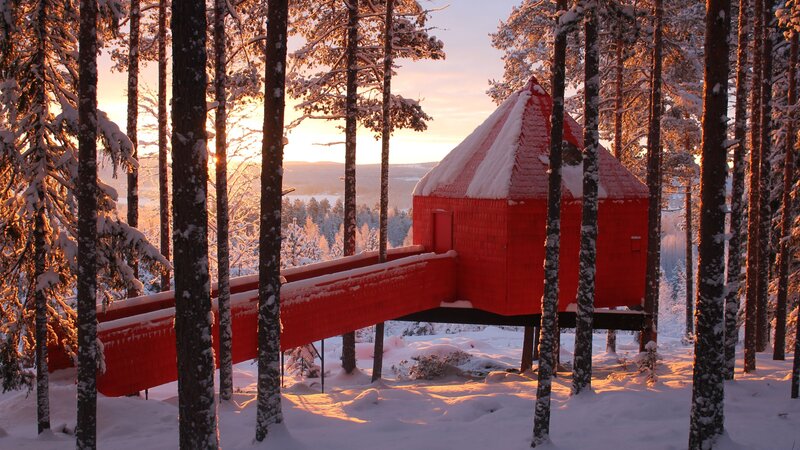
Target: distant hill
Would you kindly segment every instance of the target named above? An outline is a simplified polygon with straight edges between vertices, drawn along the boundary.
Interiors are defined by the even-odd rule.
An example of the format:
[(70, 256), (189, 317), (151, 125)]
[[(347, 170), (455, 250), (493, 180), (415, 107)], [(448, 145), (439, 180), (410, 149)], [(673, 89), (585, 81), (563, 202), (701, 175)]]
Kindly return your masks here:
[[(290, 162), (284, 162), (284, 187), (292, 187), (296, 189), (290, 196), (307, 199), (313, 196), (320, 198), (325, 197), (334, 202), (337, 197), (342, 197), (344, 192), (344, 164), (332, 162)], [(412, 205), (412, 191), (418, 180), (438, 163), (431, 162), (414, 164), (394, 164), (390, 166), (389, 206), (402, 209), (409, 209)], [(357, 204), (374, 205), (378, 203), (380, 191), (380, 164), (357, 165)], [(157, 158), (153, 156), (145, 156), (140, 161), (140, 202), (143, 207), (157, 204)], [(126, 178), (125, 173), (118, 173), (116, 180), (112, 176), (112, 171), (105, 163), (101, 168), (101, 179), (118, 190), (120, 206), (125, 204)], [(252, 190), (258, 193), (258, 165), (248, 169), (254, 180)]]

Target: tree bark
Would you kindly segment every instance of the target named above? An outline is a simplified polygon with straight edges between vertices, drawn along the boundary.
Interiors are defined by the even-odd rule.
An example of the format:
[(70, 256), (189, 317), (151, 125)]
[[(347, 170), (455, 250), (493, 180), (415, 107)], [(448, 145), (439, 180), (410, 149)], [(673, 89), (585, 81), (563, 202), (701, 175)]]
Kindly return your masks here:
[(624, 52), (621, 25), (617, 26), (616, 49), (615, 56), (616, 60), (615, 75), (615, 91), (614, 134), (614, 155), (617, 160), (622, 160), (623, 134), (623, 121), (624, 105), (623, 92), (624, 56)]
[[(130, 22), (128, 68), (127, 119), (127, 134), (132, 144), (132, 157), (138, 160), (138, 85), (139, 63), (140, 0), (130, 0)], [(134, 228), (138, 228), (138, 167), (133, 167), (127, 175), (127, 220), (129, 225)], [(132, 268), (134, 277), (139, 279), (138, 258), (132, 245), (129, 257), (129, 264)], [(135, 297), (142, 294), (134, 287), (129, 287), (127, 297)]]
[(800, 326), (796, 326), (795, 345), (794, 349), (793, 368), (791, 378), (791, 398), (795, 399), (800, 396)]
[(560, 22), (567, 5), (565, 0), (557, 0), (557, 10), (561, 13), (556, 20), (554, 47), (553, 51), (551, 93), (553, 105), (550, 119), (551, 129), (549, 149), (550, 171), (548, 179), (548, 194), (544, 273), (544, 294), (542, 298), (539, 349), (540, 354), (535, 412), (531, 448), (544, 444), (549, 441), (551, 403), (550, 399), (555, 360), (555, 341), (557, 337), (558, 277), (560, 238), (562, 141), (563, 137), (564, 99), (567, 28)]
[(771, 211), (769, 202), (770, 194), (771, 167), (772, 101), (772, 59), (773, 39), (775, 32), (773, 5), (773, 0), (764, 0), (763, 13), (763, 52), (762, 56), (760, 130), (761, 134), (759, 155), (760, 159), (759, 208), (760, 208), (758, 229), (759, 237), (758, 241), (760, 248), (757, 263), (759, 275), (756, 304), (757, 308), (756, 347), (757, 351), (762, 352), (766, 350), (769, 341), (768, 322), (768, 293), (770, 262), (770, 245)]
[[(36, 284), (34, 297), (35, 311), (37, 422), (38, 434), (50, 429), (48, 360), (47, 341), (47, 308), (47, 297), (43, 288), (39, 286), (39, 280), (46, 272), (46, 242), (45, 191), (45, 179), (35, 181), (35, 186), (37, 202), (34, 220), (34, 283)], [(45, 87), (46, 78), (45, 65), (46, 60), (45, 53), (46, 25), (47, 15), (46, 2), (40, 0), (33, 15), (32, 27), (34, 32), (35, 46), (32, 66), (35, 72), (31, 88), (33, 92), (31, 96), (36, 105), (33, 109), (39, 114), (34, 126), (35, 141), (30, 145), (36, 165), (46, 164), (45, 132), (43, 123), (48, 113), (48, 105)]]
[[(347, 69), (345, 116), (345, 181), (344, 222), (344, 244), (343, 252), (344, 256), (350, 256), (355, 254), (357, 226), (356, 221), (356, 149), (357, 127), (357, 80), (358, 64), (357, 55), (358, 45), (359, 7), (358, 0), (349, 0), (348, 5), (347, 43), (346, 51)], [(342, 336), (342, 367), (348, 375), (356, 369), (355, 343), (355, 332), (351, 331)]]
[(731, 237), (728, 243), (727, 280), (725, 307), (725, 379), (732, 380), (734, 376), (735, 360), (735, 350), (738, 339), (737, 319), (740, 307), (741, 258), (742, 228), (744, 206), (743, 202), (744, 192), (747, 116), (747, 105), (748, 21), (749, 0), (739, 0), (738, 35), (734, 137), (737, 145), (734, 147), (731, 204), (730, 233)]
[(97, 168), (96, 164), (97, 144), (97, 0), (82, 0), (80, 6), (79, 61), (79, 134), (78, 177), (80, 181), (78, 188), (78, 247), (77, 262), (78, 266), (77, 289), (78, 335), (77, 406), (76, 449), (96, 449), (96, 413), (97, 395), (96, 384), (97, 350), (96, 294), (97, 284), (96, 252), (97, 230)]
[(759, 213), (761, 173), (760, 142), (761, 133), (760, 129), (762, 56), (763, 24), (763, 0), (754, 0), (753, 57), (753, 70), (751, 90), (751, 141), (748, 210), (748, 228), (746, 281), (745, 325), (744, 346), (744, 373), (756, 371), (756, 346), (757, 306), (759, 275), (758, 265), (759, 253)]
[(265, 78), (264, 115), (262, 151), (259, 257), (258, 365), (256, 441), (263, 441), (268, 434), (270, 425), (282, 422), (280, 383), (280, 270), (282, 182), (283, 170), (283, 138), (284, 122), (288, 0), (268, 0), (267, 41), (265, 47)]
[(172, 53), (173, 57), (172, 142), (174, 169), (173, 186), (174, 203), (173, 218), (175, 230), (173, 237), (175, 272), (175, 329), (177, 350), (180, 448), (218, 448), (214, 384), (215, 367), (212, 343), (212, 323), (207, 244), (207, 175), (206, 96), (206, 19), (204, 3), (191, 0), (172, 0)]
[(787, 304), (789, 277), (789, 264), (791, 256), (789, 244), (793, 214), (791, 194), (794, 168), (795, 121), (797, 94), (796, 90), (797, 84), (798, 35), (796, 31), (791, 31), (789, 67), (787, 75), (788, 81), (788, 110), (786, 128), (782, 206), (779, 270), (779, 276), (777, 297), (776, 318), (773, 359), (778, 360), (785, 360), (785, 345)]
[(648, 240), (646, 278), (646, 288), (644, 302), (644, 310), (648, 314), (640, 341), (640, 351), (644, 352), (648, 342), (652, 341), (657, 342), (657, 325), (660, 272), (661, 224), (661, 186), (662, 182), (661, 165), (660, 124), (662, 113), (662, 36), (663, 4), (662, 0), (654, 0), (654, 26), (649, 127), (647, 139), (647, 183), (649, 190), (648, 223)]
[[(387, 262), (388, 240), (388, 198), (389, 176), (389, 155), (392, 126), (390, 111), (391, 105), (391, 84), (393, 53), (393, 26), (394, 0), (386, 0), (386, 6), (384, 40), (383, 91), (382, 104), (382, 134), (380, 203), (379, 232), (379, 263)], [(375, 335), (372, 380), (373, 382), (381, 378), (383, 358), (384, 338), (384, 322), (376, 324)]]
[(701, 203), (698, 277), (697, 320), (689, 443), (689, 449), (710, 449), (724, 430), (724, 353), (719, 351), (724, 339), (722, 322), (725, 293), (725, 253), (724, 248), (725, 224), (726, 180), (727, 172), (726, 125), (729, 66), (729, 56), (730, 0), (708, 0), (706, 14), (704, 95), (702, 128), (703, 132), (701, 182)]
[(600, 86), (598, 20), (597, 3), (590, 1), (585, 4), (584, 15), (585, 54), (584, 71), (584, 141), (583, 164), (583, 188), (579, 282), (576, 301), (577, 305), (572, 393), (576, 395), (587, 389), (591, 389), (593, 320), (596, 273), (596, 244), (598, 233), (598, 193), (599, 171), (598, 163), (599, 135), (598, 129)]
[(694, 333), (694, 284), (693, 241), (692, 206), (691, 186), (691, 182), (687, 182), (685, 196), (685, 238), (686, 242), (685, 253), (685, 280), (686, 302), (685, 315), (685, 333), (687, 338), (691, 338)]
[(756, 370), (756, 318), (757, 310), (759, 277), (758, 273), (759, 243), (759, 224), (758, 218), (760, 210), (759, 205), (761, 197), (759, 193), (759, 187), (761, 183), (761, 160), (760, 156), (761, 140), (761, 63), (763, 40), (764, 5), (763, 0), (754, 0), (753, 17), (753, 75), (750, 102), (750, 183), (748, 191), (747, 240), (747, 277), (744, 330), (744, 372), (751, 372)]
[[(616, 159), (622, 161), (623, 133), (623, 121), (624, 105), (623, 90), (624, 58), (624, 45), (622, 37), (622, 25), (617, 25), (616, 48), (616, 66), (615, 70), (616, 74), (615, 89), (615, 111), (614, 134), (614, 155)], [(616, 353), (616, 330), (611, 329), (607, 330), (606, 345), (606, 351), (612, 353)], [(612, 310), (617, 309), (612, 307)]]
[[(159, 196), (160, 250), (163, 256), (168, 260), (170, 259), (170, 214), (169, 205), (168, 168), (167, 115), (167, 85), (166, 81), (167, 75), (166, 30), (167, 0), (159, 0), (158, 25), (158, 106), (158, 174)], [(170, 290), (170, 272), (166, 269), (161, 278), (161, 292)]]
[(227, 114), (226, 91), (227, 80), (226, 69), (226, 50), (225, 17), (227, 13), (227, 0), (214, 0), (214, 29), (215, 75), (214, 83), (216, 107), (215, 122), (215, 159), (217, 223), (217, 255), (218, 277), (219, 353), (220, 386), (219, 394), (221, 400), (231, 400), (233, 387), (232, 378), (232, 331), (230, 301), (229, 223), (227, 181), (227, 153), (226, 126)]

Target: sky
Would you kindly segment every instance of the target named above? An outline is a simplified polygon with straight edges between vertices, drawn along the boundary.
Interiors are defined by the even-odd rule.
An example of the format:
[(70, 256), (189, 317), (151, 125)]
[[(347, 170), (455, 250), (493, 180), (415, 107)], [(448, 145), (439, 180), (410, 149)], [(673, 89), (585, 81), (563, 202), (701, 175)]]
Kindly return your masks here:
[[(432, 14), (429, 24), (437, 29), (431, 32), (445, 43), (446, 59), (442, 61), (396, 61), (401, 65), (392, 81), (392, 92), (410, 98), (420, 99), (423, 108), (433, 119), (428, 125), (428, 130), (422, 133), (403, 130), (396, 131), (391, 140), (390, 162), (394, 164), (439, 161), (474, 129), (496, 108), (486, 93), (489, 79), (502, 77), (503, 67), (500, 51), (492, 48), (489, 35), (521, 0), (432, 0), (422, 2), (426, 8), (438, 10)], [(344, 145), (319, 145), (343, 141), (343, 132), (336, 126), (344, 124), (333, 121), (307, 120), (289, 133), (284, 159), (288, 161), (344, 161)], [(126, 74), (112, 71), (109, 55), (103, 55), (100, 60), (98, 95), (99, 106), (123, 128), (126, 121)], [(376, 140), (371, 132), (360, 128), (357, 149), (357, 164), (380, 163), (380, 141)], [(155, 63), (141, 67), (140, 92), (157, 87)], [(153, 133), (140, 128), (140, 153), (151, 153), (155, 151)], [(261, 120), (260, 104), (245, 121), (250, 128), (260, 128)], [(294, 109), (295, 101), (287, 101), (286, 124), (299, 115)], [(140, 124), (155, 123), (141, 112)]]

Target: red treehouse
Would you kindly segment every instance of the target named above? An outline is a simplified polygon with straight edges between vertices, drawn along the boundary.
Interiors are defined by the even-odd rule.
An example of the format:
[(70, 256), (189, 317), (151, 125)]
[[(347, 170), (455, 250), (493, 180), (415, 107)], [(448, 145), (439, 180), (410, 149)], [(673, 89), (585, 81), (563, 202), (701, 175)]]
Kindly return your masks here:
[[(481, 125), (450, 153), (416, 185), (413, 202), (413, 242), (438, 252), (454, 249), (458, 254), (456, 299), (469, 301), (473, 310), (427, 312), (413, 317), (447, 321), (456, 320), (479, 323), (530, 324), (541, 311), (546, 211), (549, 164), (550, 118), (553, 101), (534, 78), (524, 88), (513, 94)], [(648, 193), (646, 187), (602, 146), (599, 153), (599, 232), (597, 244), (597, 280), (595, 306), (601, 308), (622, 306), (640, 309), (643, 300), (646, 256)], [(582, 183), (581, 146), (583, 129), (567, 114), (564, 123), (564, 151), (559, 288), (559, 312), (574, 311), (578, 278)], [(600, 309), (597, 314), (596, 327), (639, 328), (641, 314), (608, 313)], [(574, 314), (561, 314), (562, 326), (573, 326)]]
[[(374, 252), (283, 270), (284, 283), (280, 293), (281, 349), (292, 348), (388, 320), (400, 320), (535, 326), (539, 321), (542, 292), (551, 99), (534, 79), (524, 89), (515, 93), (417, 185), (414, 194), (414, 246), (390, 250), (388, 261), (380, 264)], [(647, 220), (647, 193), (645, 187), (603, 148), (600, 152), (599, 225), (595, 328), (640, 329), (644, 318), (641, 312), (603, 310), (609, 307), (640, 307), (643, 295)], [(98, 305), (98, 338), (103, 344), (104, 371), (98, 378), (98, 389), (105, 395), (125, 395), (175, 380), (177, 376), (174, 325), (174, 291)], [(579, 147), (582, 131), (573, 119), (566, 117), (561, 249), (559, 321), (562, 327), (574, 327), (574, 301), (577, 283), (582, 169)], [(256, 358), (256, 318), (258, 299), (258, 274), (230, 280), (234, 363)], [(50, 371), (73, 365), (61, 346), (51, 341)], [(217, 320), (216, 288), (212, 288), (212, 309)], [(213, 326), (214, 342), (218, 345), (217, 327)]]

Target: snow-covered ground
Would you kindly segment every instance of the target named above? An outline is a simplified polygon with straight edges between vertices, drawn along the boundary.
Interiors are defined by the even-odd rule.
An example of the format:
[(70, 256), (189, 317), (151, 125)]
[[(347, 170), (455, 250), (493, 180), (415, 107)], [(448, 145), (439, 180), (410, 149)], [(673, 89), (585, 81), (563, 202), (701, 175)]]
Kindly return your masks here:
[[(437, 335), (387, 338), (383, 382), (369, 384), (372, 343), (358, 344), (359, 366), (365, 371), (351, 376), (341, 376), (339, 363), (340, 340), (326, 340), (326, 393), (320, 393), (319, 379), (307, 380), (286, 376), (283, 403), (285, 420), (262, 446), (273, 449), (462, 449), (529, 448), (536, 386), (535, 374), (508, 373), (504, 369), (518, 366), (522, 339), (522, 330), (494, 328), (448, 335), (441, 326)], [(677, 339), (661, 338), (658, 382), (650, 388), (634, 362), (638, 348), (630, 334), (619, 335), (617, 355), (604, 353), (605, 334), (595, 334), (594, 391), (576, 398), (569, 397), (570, 373), (562, 371), (554, 384), (551, 438), (555, 449), (681, 449), (687, 446), (691, 392), (692, 350)], [(737, 369), (736, 380), (726, 384), (726, 432), (719, 449), (800, 449), (800, 400), (789, 399), (791, 361), (773, 362), (767, 353), (759, 355), (757, 373), (746, 376)], [(178, 447), (176, 383), (149, 390), (149, 398), (99, 398), (99, 447), (113, 449), (166, 449)], [(69, 432), (75, 425), (75, 400), (74, 371), (57, 372), (51, 385), (51, 433), (37, 437), (35, 396), (16, 391), (0, 395), (0, 449), (63, 449), (75, 445)], [(255, 418), (255, 365), (249, 362), (236, 365), (234, 379), (237, 391), (232, 402), (218, 406), (221, 441), (224, 448), (252, 448)], [(427, 381), (402, 379), (416, 356), (433, 354), (444, 356), (460, 349), (471, 356), (443, 378)], [(571, 360), (572, 334), (562, 335), (562, 362)]]

